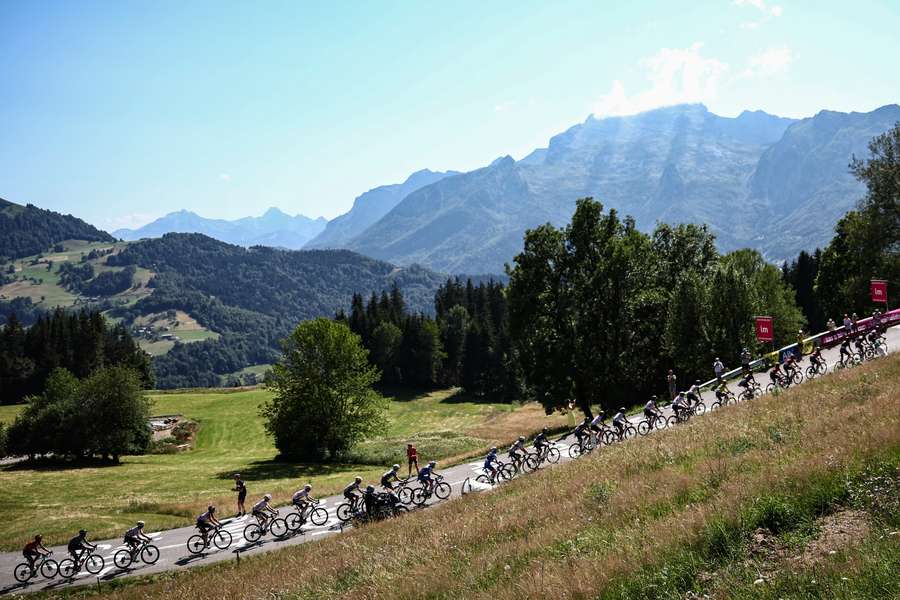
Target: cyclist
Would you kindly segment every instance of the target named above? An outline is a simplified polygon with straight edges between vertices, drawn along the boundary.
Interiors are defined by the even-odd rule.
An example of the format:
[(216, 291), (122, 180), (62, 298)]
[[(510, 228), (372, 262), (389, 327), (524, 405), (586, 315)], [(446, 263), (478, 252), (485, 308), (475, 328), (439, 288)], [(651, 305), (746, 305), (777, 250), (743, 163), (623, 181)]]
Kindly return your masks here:
[(497, 451), (498, 451), (496, 447), (492, 447), (486, 457), (483, 467), (489, 474), (492, 482), (496, 479), (497, 469), (493, 466), (498, 460), (497, 455)]
[(374, 486), (368, 485), (362, 495), (363, 503), (367, 517), (374, 517), (375, 515), (378, 498), (375, 492)]
[(695, 405), (699, 403), (702, 398), (700, 394), (700, 381), (696, 380), (694, 384), (690, 387), (686, 394), (688, 400)]
[(797, 361), (795, 355), (789, 352), (785, 358), (784, 365), (785, 374), (789, 382), (794, 379), (793, 378), (798, 369)]
[(540, 433), (535, 437), (532, 444), (538, 455), (538, 456), (542, 457), (548, 444), (548, 440), (547, 436), (549, 432), (549, 428), (544, 427)]
[(389, 471), (386, 472), (381, 476), (380, 483), (382, 487), (388, 490), (394, 490), (393, 481), (401, 481), (397, 474), (400, 468), (400, 464), (394, 464)]
[(750, 364), (752, 356), (748, 348), (744, 347), (741, 353), (740, 357), (742, 370), (746, 373), (750, 373)]
[(714, 389), (716, 397), (720, 404), (720, 405), (724, 405), (727, 401), (729, 395), (729, 391), (724, 381), (720, 381), (720, 382)]
[(856, 337), (854, 341), (854, 345), (859, 356), (861, 361), (865, 357), (864, 336), (860, 335), (861, 336)]
[(586, 416), (582, 422), (577, 425), (571, 433), (574, 435), (579, 446), (583, 448), (584, 446), (584, 438), (589, 435), (589, 431), (591, 422), (591, 418)]
[(625, 423), (631, 424), (627, 417), (625, 408), (621, 407), (617, 413), (613, 417), (612, 423), (615, 427), (620, 438), (624, 437)]
[(772, 382), (782, 387), (785, 387), (785, 375), (781, 368), (781, 363), (776, 363), (769, 375)]
[(817, 368), (824, 365), (824, 360), (821, 353), (821, 348), (817, 346), (812, 353), (809, 358), (812, 365)]
[(129, 548), (129, 550), (133, 552), (144, 543), (149, 543), (152, 539), (144, 533), (143, 530), (145, 524), (142, 520), (137, 522), (135, 526), (127, 530), (124, 535), (124, 542)]
[(67, 547), (68, 551), (77, 565), (85, 552), (96, 549), (96, 546), (89, 543), (86, 539), (87, 530), (81, 529), (78, 534), (69, 541)]
[(689, 409), (689, 402), (685, 396), (683, 392), (679, 392), (676, 396), (672, 404), (672, 407), (675, 414), (677, 420), (679, 421), (683, 420), (682, 413)]
[(751, 389), (751, 384), (758, 385), (755, 379), (754, 375), (752, 371), (748, 371), (744, 373), (744, 377), (739, 381), (738, 386), (744, 388), (748, 390)]
[(207, 507), (207, 511), (198, 516), (196, 522), (196, 527), (200, 530), (205, 546), (208, 542), (208, 532), (215, 527), (219, 527), (223, 524), (215, 517), (216, 508), (211, 505)]
[(419, 473), (417, 477), (418, 481), (423, 484), (425, 491), (430, 494), (434, 483), (432, 475), (434, 474), (434, 470), (436, 466), (436, 461), (430, 461), (426, 466), (419, 470)]
[(840, 347), (840, 362), (844, 364), (852, 361), (851, 340), (848, 336), (842, 343)]
[(270, 516), (274, 516), (278, 514), (276, 510), (271, 507), (270, 504), (272, 498), (271, 494), (266, 493), (263, 498), (252, 507), (251, 513), (257, 520), (261, 528), (265, 528)]
[(356, 506), (357, 501), (360, 499), (362, 492), (361, 486), (362, 478), (358, 476), (351, 483), (344, 488), (343, 493), (344, 498), (350, 502), (351, 506)]
[(590, 422), (590, 430), (600, 433), (604, 424), (605, 417), (605, 413), (601, 408), (597, 414)]
[(643, 409), (643, 414), (653, 428), (655, 422), (661, 415), (657, 406), (657, 396), (654, 395), (645, 405)]
[(311, 484), (306, 484), (303, 488), (295, 492), (292, 497), (292, 504), (299, 510), (301, 521), (305, 523), (305, 514), (310, 504), (316, 501), (310, 495), (312, 487)]
[(47, 556), (52, 552), (42, 544), (42, 534), (38, 534), (34, 536), (33, 540), (25, 545), (22, 552), (24, 557), (28, 561), (30, 569), (34, 570), (34, 565), (37, 559), (42, 555)]
[(518, 464), (521, 460), (521, 456), (519, 452), (526, 453), (525, 446), (525, 436), (520, 436), (510, 447), (508, 450), (508, 454), (509, 458)]

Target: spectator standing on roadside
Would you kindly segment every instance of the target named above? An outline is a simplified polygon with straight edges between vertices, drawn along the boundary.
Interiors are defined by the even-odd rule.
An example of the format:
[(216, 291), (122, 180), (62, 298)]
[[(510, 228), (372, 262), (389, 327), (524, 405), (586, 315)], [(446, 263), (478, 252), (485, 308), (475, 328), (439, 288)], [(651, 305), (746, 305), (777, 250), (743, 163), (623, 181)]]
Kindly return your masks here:
[(677, 380), (676, 376), (673, 371), (674, 370), (669, 369), (667, 377), (667, 381), (670, 398), (674, 400), (677, 390)]
[(742, 351), (740, 356), (742, 371), (745, 376), (750, 373), (750, 364), (752, 356), (748, 348), (746, 346)]
[(411, 477), (413, 466), (415, 466), (416, 473), (419, 474), (419, 469), (417, 461), (417, 449), (413, 444), (409, 443), (407, 446), (408, 470), (408, 478)]
[(238, 472), (233, 475), (235, 482), (235, 486), (232, 491), (236, 491), (238, 493), (237, 502), (238, 510), (236, 516), (238, 517), (246, 515), (245, 502), (247, 491), (245, 484)]
[(855, 332), (857, 331), (857, 324), (858, 318), (857, 313), (854, 312), (852, 315), (851, 320), (852, 331)]
[(715, 360), (713, 367), (716, 378), (719, 383), (723, 383), (723, 376), (725, 371), (725, 367), (721, 360), (717, 357)]
[(829, 332), (833, 332), (836, 328), (836, 324), (834, 320), (830, 317), (827, 322), (826, 326)]
[(849, 317), (845, 312), (843, 319), (843, 324), (844, 328), (847, 333), (852, 333), (853, 323)]

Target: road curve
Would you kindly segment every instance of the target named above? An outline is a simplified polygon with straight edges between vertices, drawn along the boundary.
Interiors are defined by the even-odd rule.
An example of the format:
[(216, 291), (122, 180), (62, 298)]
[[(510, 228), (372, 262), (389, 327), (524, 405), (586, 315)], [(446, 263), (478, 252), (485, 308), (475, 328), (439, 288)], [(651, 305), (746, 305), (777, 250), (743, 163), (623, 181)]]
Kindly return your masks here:
[[(132, 577), (238, 559), (243, 556), (271, 551), (339, 534), (344, 530), (335, 515), (335, 508), (344, 501), (341, 496), (331, 496), (323, 499), (320, 505), (326, 508), (330, 517), (323, 526), (306, 526), (298, 533), (276, 540), (269, 534), (256, 543), (248, 543), (243, 536), (243, 530), (253, 517), (222, 519), (225, 527), (233, 537), (232, 547), (222, 551), (213, 549), (202, 555), (194, 556), (187, 551), (186, 540), (197, 531), (191, 526), (148, 534), (160, 551), (160, 559), (153, 565), (140, 564), (123, 572), (113, 565), (113, 555), (124, 546), (121, 538), (92, 542), (98, 544), (98, 554), (105, 559), (105, 568), (96, 576), (83, 571), (70, 580), (64, 580), (59, 577), (47, 580), (39, 575), (26, 584), (20, 584), (13, 578), (13, 568), (24, 560), (20, 552), (0, 553), (0, 595), (20, 595), (42, 590), (60, 590), (83, 585), (100, 585), (115, 578)], [(461, 496), (462, 483), (481, 472), (482, 460), (442, 469), (437, 470), (451, 486), (451, 499)], [(900, 347), (900, 325), (887, 330), (888, 348), (893, 351)], [(838, 348), (822, 351), (830, 367), (838, 359)], [(569, 461), (567, 450), (572, 439), (568, 437), (559, 442), (563, 462)], [(58, 561), (68, 556), (65, 547), (53, 547), (53, 558)], [(712, 392), (705, 392), (704, 399), (708, 407), (714, 398)], [(728, 385), (736, 395), (739, 391), (734, 380)], [(764, 387), (768, 382), (768, 376), (757, 378)], [(636, 424), (643, 416), (633, 415), (632, 421)], [(663, 411), (666, 415), (671, 414), (671, 409), (667, 406)], [(287, 507), (282, 507), (282, 514), (287, 514)], [(804, 367), (809, 363), (805, 359)]]

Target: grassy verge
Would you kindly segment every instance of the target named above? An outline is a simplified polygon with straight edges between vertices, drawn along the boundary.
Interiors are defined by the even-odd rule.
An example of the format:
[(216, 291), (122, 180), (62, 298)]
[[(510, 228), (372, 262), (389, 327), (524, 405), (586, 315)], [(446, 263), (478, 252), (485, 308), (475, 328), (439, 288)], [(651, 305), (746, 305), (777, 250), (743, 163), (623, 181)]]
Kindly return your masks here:
[[(341, 536), (234, 563), (130, 582), (117, 582), (103, 597), (118, 599), (200, 599), (224, 597), (237, 588), (245, 598), (337, 598), (360, 594), (368, 598), (662, 598), (704, 597), (877, 598), (898, 597), (896, 536), (888, 535), (897, 522), (896, 487), (887, 486), (883, 510), (864, 504), (883, 484), (857, 491), (872, 471), (896, 475), (900, 462), (900, 357), (892, 357), (773, 396), (729, 408), (649, 438), (631, 440), (562, 467), (515, 480), (491, 493), (477, 494), (405, 517), (401, 524), (389, 522), (364, 527)], [(774, 576), (760, 583), (745, 561), (750, 533), (763, 526), (790, 547), (801, 547), (816, 536), (817, 518), (855, 502), (873, 518), (871, 534), (855, 549), (837, 553), (811, 569), (776, 568)]]
[[(228, 515), (235, 507), (230, 474), (240, 471), (246, 480), (251, 500), (269, 491), (280, 501), (309, 480), (319, 494), (336, 493), (357, 473), (369, 481), (377, 478), (391, 463), (403, 460), (406, 440), (417, 441), (422, 458), (434, 458), (446, 462), (478, 451), (519, 434), (564, 421), (564, 417), (546, 417), (538, 406), (467, 402), (450, 390), (400, 398), (390, 403), (390, 425), (383, 436), (360, 446), (349, 464), (328, 465), (300, 464), (278, 461), (271, 439), (266, 436), (257, 408), (270, 394), (261, 388), (241, 391), (153, 394), (154, 414), (182, 414), (201, 425), (194, 450), (184, 453), (125, 457), (119, 466), (99, 466), (95, 463), (78, 467), (49, 464), (36, 468), (18, 463), (0, 469), (0, 549), (19, 549), (39, 522), (42, 534), (52, 543), (63, 542), (82, 526), (98, 539), (117, 535), (136, 519), (144, 519), (153, 530), (184, 526), (210, 502), (223, 506)], [(11, 421), (21, 407), (0, 407), (0, 421)]]

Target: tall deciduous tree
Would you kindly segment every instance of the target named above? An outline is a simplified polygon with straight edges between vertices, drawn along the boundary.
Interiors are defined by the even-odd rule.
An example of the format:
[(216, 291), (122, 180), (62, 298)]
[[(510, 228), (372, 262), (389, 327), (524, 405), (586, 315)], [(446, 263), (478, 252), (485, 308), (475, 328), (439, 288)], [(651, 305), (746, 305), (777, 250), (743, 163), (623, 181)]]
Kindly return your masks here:
[(272, 399), (261, 407), (267, 430), (274, 438), (276, 446), (282, 454), (288, 457), (305, 460), (337, 459), (355, 444), (378, 431), (385, 422), (386, 401), (371, 387), (380, 379), (377, 368), (369, 365), (367, 353), (359, 337), (344, 324), (323, 318), (302, 322), (283, 343), (283, 357), (274, 367), (269, 383), (274, 393)]

